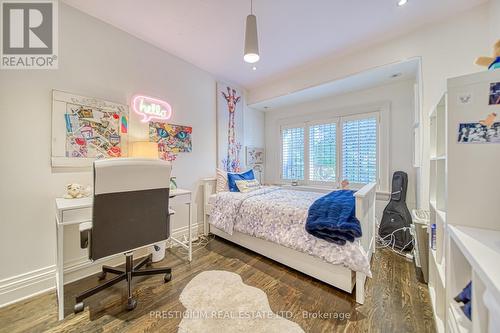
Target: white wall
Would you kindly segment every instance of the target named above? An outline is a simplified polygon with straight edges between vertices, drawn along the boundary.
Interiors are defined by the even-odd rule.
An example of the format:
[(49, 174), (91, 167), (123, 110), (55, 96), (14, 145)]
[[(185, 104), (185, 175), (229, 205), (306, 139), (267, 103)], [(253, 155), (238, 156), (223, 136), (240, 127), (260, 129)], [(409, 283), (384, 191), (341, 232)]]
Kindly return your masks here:
[[(216, 164), (216, 84), (212, 75), (186, 62), (60, 2), (59, 39), (60, 54), (59, 70), (0, 71), (0, 113), (2, 121), (0, 153), (0, 263), (0, 305), (3, 292), (9, 292), (8, 283), (17, 283), (23, 277), (33, 278), (40, 272), (51, 272), (55, 263), (55, 245), (54, 198), (64, 193), (63, 185), (72, 182), (91, 184), (91, 172), (57, 171), (51, 169), (51, 90), (56, 89), (127, 104), (133, 94), (140, 92), (167, 100), (173, 107), (172, 123), (193, 126), (193, 152), (179, 155), (173, 166), (173, 175), (177, 177), (179, 187), (193, 190), (198, 211), (198, 221), (202, 221), (201, 192), (198, 188), (198, 179), (214, 176)], [(247, 117), (252, 130), (245, 131), (250, 142), (262, 143), (263, 131), (254, 131), (258, 126), (263, 127), (263, 116), (248, 111)], [(130, 127), (132, 136), (139, 136), (137, 118), (131, 113)]]
[(265, 117), (264, 112), (246, 106), (245, 111), (245, 115), (244, 119), (245, 123), (245, 134), (244, 132), (245, 140), (245, 145), (247, 146), (260, 147), (258, 148), (264, 147), (265, 142), (264, 125), (265, 121)]
[(489, 11), (491, 16), (490, 21), (490, 31), (489, 35), (490, 39), (490, 43), (493, 45), (496, 41), (500, 40), (500, 0), (490, 0), (489, 6), (490, 5)]
[(267, 162), (266, 167), (266, 181), (272, 183), (279, 183), (280, 173), (280, 123), (283, 119), (297, 117), (314, 117), (315, 113), (327, 114), (333, 117), (342, 116), (350, 109), (366, 105), (373, 105), (379, 103), (390, 103), (390, 123), (389, 127), (390, 135), (389, 169), (390, 175), (397, 170), (408, 172), (409, 178), (409, 184), (407, 200), (409, 207), (415, 207), (415, 172), (412, 166), (412, 136), (408, 135), (412, 130), (414, 106), (414, 80), (409, 80), (338, 96), (329, 97), (309, 102), (272, 110), (265, 113)]
[[(339, 79), (375, 67), (415, 57), (422, 57), (423, 85), (424, 141), (424, 150), (423, 155), (427, 157), (428, 141), (428, 122), (427, 115), (432, 108), (439, 100), (446, 86), (446, 78), (472, 73), (483, 70), (474, 65), (474, 60), (478, 55), (491, 54), (491, 46), (489, 34), (490, 23), (498, 13), (491, 13), (488, 3), (459, 15), (382, 44), (361, 46), (358, 52), (339, 58), (331, 58), (287, 74), (279, 79), (260, 86), (249, 91), (248, 102), (252, 104), (323, 83)], [(428, 159), (423, 161), (422, 177), (424, 184), (428, 183)], [(422, 188), (421, 198), (428, 198), (428, 185)], [(423, 199), (424, 207), (427, 199)]]

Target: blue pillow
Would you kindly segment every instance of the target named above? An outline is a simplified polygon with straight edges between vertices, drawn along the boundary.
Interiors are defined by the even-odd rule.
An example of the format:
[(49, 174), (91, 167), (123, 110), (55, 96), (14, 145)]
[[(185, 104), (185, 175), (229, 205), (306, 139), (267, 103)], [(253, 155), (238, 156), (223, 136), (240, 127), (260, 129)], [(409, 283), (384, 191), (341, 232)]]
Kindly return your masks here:
[(239, 190), (236, 184), (237, 179), (238, 180), (251, 180), (255, 179), (254, 173), (252, 169), (249, 170), (243, 173), (228, 173), (228, 185), (230, 192), (239, 192)]

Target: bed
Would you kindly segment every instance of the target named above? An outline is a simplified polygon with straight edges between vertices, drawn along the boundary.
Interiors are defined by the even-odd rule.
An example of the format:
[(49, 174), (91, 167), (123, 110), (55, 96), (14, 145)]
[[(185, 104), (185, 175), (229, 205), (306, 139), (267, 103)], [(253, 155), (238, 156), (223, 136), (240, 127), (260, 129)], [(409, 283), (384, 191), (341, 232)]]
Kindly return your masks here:
[[(215, 178), (203, 179), (204, 197), (204, 224), (206, 233), (211, 233), (269, 258), (351, 294), (356, 286), (355, 298), (357, 303), (363, 304), (365, 299), (365, 284), (367, 277), (371, 275), (370, 266), (371, 257), (375, 250), (375, 204), (376, 184), (367, 184), (354, 193), (356, 205), (356, 216), (361, 225), (363, 235), (353, 243), (348, 243), (344, 246), (333, 244), (309, 235), (304, 229), (305, 220), (308, 208), (315, 200), (325, 194), (313, 191), (300, 191), (278, 187), (266, 187), (248, 194), (225, 192), (215, 194), (216, 182)], [(232, 219), (228, 215), (235, 216), (233, 224)]]

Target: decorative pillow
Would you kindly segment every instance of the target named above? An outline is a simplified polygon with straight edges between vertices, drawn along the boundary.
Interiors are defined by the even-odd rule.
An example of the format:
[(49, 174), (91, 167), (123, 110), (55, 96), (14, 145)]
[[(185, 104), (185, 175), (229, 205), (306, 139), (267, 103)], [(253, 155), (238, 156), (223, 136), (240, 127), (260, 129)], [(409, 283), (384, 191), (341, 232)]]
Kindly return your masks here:
[(251, 180), (255, 179), (255, 177), (252, 169), (249, 170), (243, 173), (229, 173), (227, 174), (229, 190), (231, 192), (239, 192), (238, 188), (236, 185), (236, 180)]
[(240, 192), (244, 193), (259, 189), (261, 187), (259, 182), (255, 179), (251, 180), (236, 180), (235, 182), (237, 187)]
[(224, 170), (218, 169), (217, 168), (216, 187), (216, 193), (223, 192), (228, 192), (229, 190), (228, 183), (227, 174)]

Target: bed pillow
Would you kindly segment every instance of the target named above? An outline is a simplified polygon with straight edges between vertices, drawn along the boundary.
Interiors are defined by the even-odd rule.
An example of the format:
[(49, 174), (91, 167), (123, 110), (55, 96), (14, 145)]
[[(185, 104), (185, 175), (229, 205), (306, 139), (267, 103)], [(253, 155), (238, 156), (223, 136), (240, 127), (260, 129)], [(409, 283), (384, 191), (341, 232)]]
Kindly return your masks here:
[(255, 179), (255, 177), (252, 169), (249, 170), (243, 173), (229, 173), (227, 174), (229, 190), (231, 192), (239, 192), (238, 188), (236, 185), (236, 181), (239, 180), (251, 180)]
[(227, 174), (224, 170), (218, 169), (217, 168), (216, 187), (216, 193), (224, 192), (228, 192), (229, 190), (228, 183)]
[(236, 180), (235, 182), (237, 187), (240, 192), (244, 193), (259, 189), (261, 187), (259, 182), (255, 179), (251, 180)]

